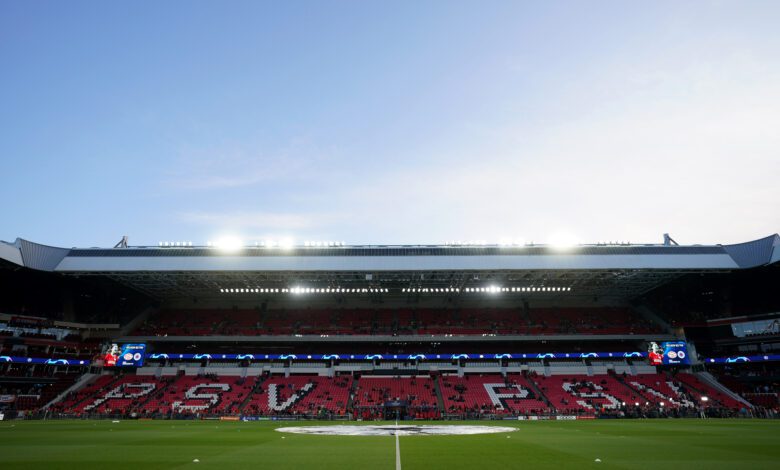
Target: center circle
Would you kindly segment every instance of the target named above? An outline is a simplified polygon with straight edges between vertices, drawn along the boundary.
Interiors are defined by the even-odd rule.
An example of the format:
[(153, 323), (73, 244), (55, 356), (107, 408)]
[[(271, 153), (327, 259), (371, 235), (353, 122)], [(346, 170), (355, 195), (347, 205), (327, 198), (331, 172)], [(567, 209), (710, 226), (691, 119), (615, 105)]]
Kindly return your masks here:
[(392, 436), (437, 435), (469, 435), (513, 432), (518, 429), (512, 427), (475, 425), (334, 425), (332, 426), (301, 426), (276, 428), (276, 431), (285, 433), (342, 436)]

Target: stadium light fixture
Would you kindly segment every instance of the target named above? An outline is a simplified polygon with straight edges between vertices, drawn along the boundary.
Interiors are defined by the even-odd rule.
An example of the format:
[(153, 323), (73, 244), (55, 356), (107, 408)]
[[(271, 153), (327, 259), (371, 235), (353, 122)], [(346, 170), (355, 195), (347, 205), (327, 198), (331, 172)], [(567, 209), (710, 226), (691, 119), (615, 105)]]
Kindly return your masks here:
[(235, 236), (226, 236), (217, 240), (214, 245), (220, 250), (226, 252), (234, 252), (238, 251), (243, 247), (243, 243), (241, 239)]
[(701, 399), (701, 401), (705, 402), (709, 402), (707, 401), (709, 400), (707, 396), (702, 396)]
[(580, 243), (577, 237), (571, 234), (563, 232), (559, 232), (554, 234), (550, 238), (549, 243), (553, 248), (560, 249), (566, 249), (574, 247)]

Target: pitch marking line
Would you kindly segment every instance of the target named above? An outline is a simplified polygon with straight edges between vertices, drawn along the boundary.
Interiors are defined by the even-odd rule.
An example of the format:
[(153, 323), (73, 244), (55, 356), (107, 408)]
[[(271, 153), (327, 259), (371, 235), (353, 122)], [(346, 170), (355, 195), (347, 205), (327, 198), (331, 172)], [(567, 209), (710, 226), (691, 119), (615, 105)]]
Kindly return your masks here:
[(401, 464), (400, 447), (398, 431), (397, 426), (397, 419), (396, 421), (395, 441), (396, 447), (396, 470), (401, 470)]

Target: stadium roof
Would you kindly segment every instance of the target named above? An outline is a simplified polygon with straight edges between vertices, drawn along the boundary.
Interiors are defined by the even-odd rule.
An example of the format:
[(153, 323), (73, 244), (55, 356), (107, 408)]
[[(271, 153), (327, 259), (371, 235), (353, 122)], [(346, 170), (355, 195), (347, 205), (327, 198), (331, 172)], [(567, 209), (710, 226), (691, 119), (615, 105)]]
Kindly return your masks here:
[(302, 287), (321, 293), (355, 293), (400, 294), (466, 293), (470, 289), (498, 289), (530, 295), (571, 295), (633, 297), (686, 273), (728, 272), (771, 264), (780, 260), (780, 237), (776, 234), (754, 241), (732, 245), (582, 245), (563, 248), (544, 245), (516, 246), (444, 246), (440, 245), (396, 246), (385, 245), (318, 247), (244, 247), (229, 251), (214, 247), (57, 248), (18, 239), (13, 243), (0, 242), (0, 258), (20, 266), (72, 276), (101, 276), (108, 277), (158, 298), (228, 294), (283, 293)]

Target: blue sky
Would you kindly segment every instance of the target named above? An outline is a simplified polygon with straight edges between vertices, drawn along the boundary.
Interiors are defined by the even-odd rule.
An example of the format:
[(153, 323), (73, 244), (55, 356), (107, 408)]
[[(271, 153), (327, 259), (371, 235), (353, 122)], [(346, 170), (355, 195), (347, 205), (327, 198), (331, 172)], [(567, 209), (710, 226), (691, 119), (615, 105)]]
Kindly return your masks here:
[(729, 243), (758, 238), (780, 230), (780, 3), (775, 1), (607, 2), (363, 2), (5, 2), (0, 3), (0, 160), (2, 167), (0, 240), (26, 239), (62, 246), (108, 246), (129, 234), (131, 244), (155, 244), (161, 240), (190, 240), (199, 245), (229, 234), (245, 239), (339, 240), (348, 243), (438, 243), (450, 240), (520, 239), (541, 243), (566, 233), (586, 243), (602, 240), (659, 241), (666, 231), (682, 243)]

